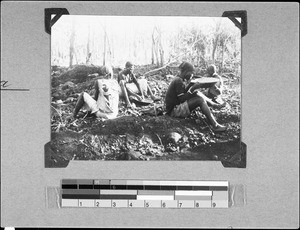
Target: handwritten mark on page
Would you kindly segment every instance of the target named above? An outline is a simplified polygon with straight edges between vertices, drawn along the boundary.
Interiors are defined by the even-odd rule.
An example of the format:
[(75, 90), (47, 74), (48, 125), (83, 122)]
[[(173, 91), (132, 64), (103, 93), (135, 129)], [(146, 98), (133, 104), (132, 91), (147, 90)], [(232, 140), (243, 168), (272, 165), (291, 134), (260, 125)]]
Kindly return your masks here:
[(12, 85), (8, 82), (10, 81), (5, 80), (1, 80), (1, 92), (2, 90), (13, 91), (29, 91), (29, 89), (17, 88), (13, 88), (9, 87)]

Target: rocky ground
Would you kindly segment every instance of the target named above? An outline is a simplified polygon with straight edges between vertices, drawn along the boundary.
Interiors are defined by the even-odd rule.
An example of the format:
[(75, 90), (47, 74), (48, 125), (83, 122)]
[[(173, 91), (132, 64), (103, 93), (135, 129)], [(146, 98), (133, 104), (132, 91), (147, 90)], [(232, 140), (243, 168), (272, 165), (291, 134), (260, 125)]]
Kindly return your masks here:
[[(82, 112), (77, 120), (72, 115), (79, 93), (86, 91), (93, 96), (93, 85), (95, 80), (101, 77), (97, 67), (80, 65), (71, 69), (52, 67), (51, 129), (51, 141), (45, 145), (46, 156), (45, 161), (46, 167), (65, 167), (70, 160), (219, 160), (227, 167), (246, 167), (245, 152), (241, 146), (240, 138), (241, 92), (239, 80), (234, 75), (229, 75), (229, 79), (226, 83), (223, 97), (227, 104), (223, 109), (212, 111), (219, 123), (224, 124), (228, 127), (227, 131), (222, 133), (215, 133), (209, 127), (206, 120), (200, 111), (194, 111), (190, 117), (185, 119), (176, 119), (163, 114), (163, 100), (147, 106), (138, 106), (134, 109), (127, 109), (124, 100), (120, 100), (118, 117), (113, 120), (104, 120), (91, 117), (88, 113)], [(164, 98), (167, 88), (172, 78), (178, 71), (176, 67), (169, 67), (146, 77), (157, 96)], [(140, 76), (156, 67), (150, 65), (137, 67), (135, 73)], [(120, 69), (114, 69), (115, 75)], [(157, 113), (149, 113), (149, 111)]]

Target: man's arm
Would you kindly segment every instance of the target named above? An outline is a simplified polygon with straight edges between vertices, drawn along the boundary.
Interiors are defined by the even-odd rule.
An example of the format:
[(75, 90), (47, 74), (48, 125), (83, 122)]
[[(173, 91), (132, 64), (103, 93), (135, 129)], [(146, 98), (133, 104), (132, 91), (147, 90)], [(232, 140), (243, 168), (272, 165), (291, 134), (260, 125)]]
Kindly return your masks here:
[(176, 94), (180, 102), (181, 103), (182, 103), (191, 98), (195, 96), (197, 94), (190, 91), (191, 90), (186, 90), (185, 86), (183, 82), (176, 82), (175, 88), (176, 92)]
[(216, 83), (216, 84), (219, 88), (220, 89), (224, 88), (223, 87), (223, 80), (221, 76), (217, 74), (215, 74), (212, 76), (219, 79), (219, 83)]
[(140, 85), (137, 80), (134, 74), (132, 74), (132, 79), (133, 81), (136, 85), (140, 93), (141, 93), (142, 99), (144, 99), (144, 97), (143, 90), (142, 90)]
[(126, 76), (124, 75), (124, 71), (120, 71), (122, 72), (119, 72), (118, 77), (118, 83), (122, 80), (126, 80)]
[(188, 91), (186, 91), (190, 93), (190, 94), (194, 93), (195, 90), (201, 88), (201, 84), (197, 82), (193, 84), (189, 87), (188, 86)]
[(188, 91), (188, 92), (185, 93), (179, 96), (178, 94), (178, 96), (180, 103), (182, 103), (196, 96), (197, 96), (197, 92), (194, 92), (192, 93)]

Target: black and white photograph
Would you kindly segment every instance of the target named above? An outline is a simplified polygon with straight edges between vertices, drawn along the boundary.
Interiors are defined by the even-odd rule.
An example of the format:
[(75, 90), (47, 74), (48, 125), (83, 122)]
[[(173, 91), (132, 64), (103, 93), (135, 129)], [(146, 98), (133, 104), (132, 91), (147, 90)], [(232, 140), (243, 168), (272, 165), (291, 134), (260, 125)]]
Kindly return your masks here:
[(51, 140), (45, 155), (45, 168), (65, 167), (70, 160), (117, 161), (135, 160), (140, 161), (220, 161), (227, 167), (246, 168), (246, 156), (239, 154), (241, 147), (241, 81), (242, 77), (241, 64), (241, 30), (227, 17), (150, 16), (102, 16), (64, 15), (51, 27), (51, 112), (50, 116), (51, 128)]
[(1, 161), (1, 228), (71, 228), (84, 226), (88, 228), (254, 228), (258, 229), (271, 228), (299, 228), (299, 4), (291, 2), (266, 3), (179, 1), (1, 1)]

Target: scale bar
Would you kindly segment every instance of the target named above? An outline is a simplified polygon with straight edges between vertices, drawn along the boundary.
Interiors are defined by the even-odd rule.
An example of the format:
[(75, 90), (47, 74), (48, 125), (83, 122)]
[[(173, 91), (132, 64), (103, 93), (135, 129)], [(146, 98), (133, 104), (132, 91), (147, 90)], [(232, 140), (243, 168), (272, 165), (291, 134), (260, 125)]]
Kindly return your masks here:
[(62, 190), (61, 199), (61, 207), (88, 207), (127, 208), (211, 208), (228, 208), (229, 192), (229, 181), (174, 181), (132, 180), (97, 180), (81, 179), (77, 180), (71, 179), (63, 179), (61, 186)]

